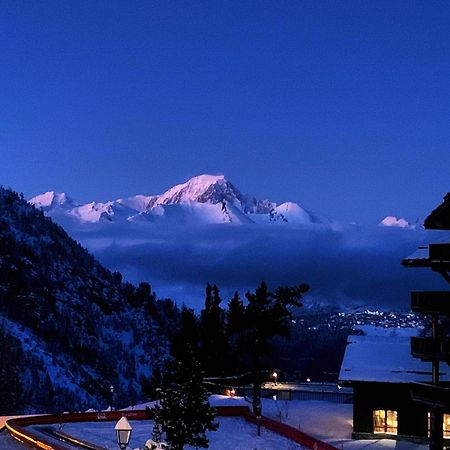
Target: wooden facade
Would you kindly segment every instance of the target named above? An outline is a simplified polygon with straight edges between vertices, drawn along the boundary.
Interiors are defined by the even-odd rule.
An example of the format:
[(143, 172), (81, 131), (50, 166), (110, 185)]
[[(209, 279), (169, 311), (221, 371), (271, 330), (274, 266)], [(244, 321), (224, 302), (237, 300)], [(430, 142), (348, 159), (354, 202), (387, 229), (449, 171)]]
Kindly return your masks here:
[[(444, 446), (444, 439), (449, 437), (447, 427), (450, 392), (447, 383), (442, 383), (441, 376), (441, 367), (450, 364), (450, 337), (446, 336), (442, 327), (442, 318), (450, 316), (450, 291), (427, 291), (423, 292), (413, 292), (411, 296), (411, 308), (431, 318), (431, 337), (415, 337), (411, 339), (411, 352), (414, 357), (424, 361), (432, 362), (432, 376), (427, 385), (415, 387), (412, 391), (412, 397), (417, 403), (430, 408), (430, 450), (441, 450)], [(412, 258), (404, 260), (403, 264), (407, 267), (428, 267), (434, 272), (439, 273), (450, 285), (450, 243), (429, 243), (427, 257), (419, 260)], [(450, 230), (450, 194), (446, 194), (443, 203), (436, 208), (425, 220), (424, 225), (426, 229)]]
[[(372, 438), (380, 438), (385, 437), (393, 439), (402, 439), (423, 442), (428, 442), (428, 409), (419, 403), (412, 401), (411, 396), (411, 384), (405, 383), (363, 382), (354, 382), (353, 385), (354, 392), (353, 397), (353, 438), (357, 439)], [(393, 411), (397, 412), (397, 427), (396, 434), (381, 433), (374, 430), (374, 411), (378, 410)]]

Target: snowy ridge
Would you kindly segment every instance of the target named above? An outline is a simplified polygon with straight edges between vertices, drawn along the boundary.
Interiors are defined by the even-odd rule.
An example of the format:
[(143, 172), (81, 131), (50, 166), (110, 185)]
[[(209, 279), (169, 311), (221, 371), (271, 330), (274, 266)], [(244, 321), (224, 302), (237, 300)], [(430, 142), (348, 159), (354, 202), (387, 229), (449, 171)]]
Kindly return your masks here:
[(112, 202), (100, 203), (92, 202), (85, 205), (73, 208), (70, 212), (70, 214), (76, 217), (83, 222), (97, 222), (101, 220), (112, 221), (117, 218), (127, 219), (130, 215), (134, 215), (137, 211), (117, 202)]
[(143, 212), (151, 208), (158, 196), (156, 196), (135, 195), (137, 196), (130, 197), (123, 199), (121, 198), (116, 201), (117, 203), (125, 206), (131, 209), (139, 212)]
[(77, 204), (64, 193), (48, 192), (30, 199), (29, 203), (39, 208), (58, 221), (70, 217), (82, 223), (111, 222), (138, 222), (185, 224), (209, 224), (230, 223), (237, 224), (256, 223), (260, 224), (287, 223), (300, 225), (321, 223), (330, 224), (331, 220), (310, 212), (293, 202), (286, 202), (279, 205), (269, 200), (258, 200), (250, 195), (243, 194), (229, 181), (222, 175), (214, 175), (202, 174), (175, 186), (160, 195), (138, 195), (104, 203), (92, 202), (82, 205)]
[(38, 208), (42, 208), (46, 210), (60, 207), (69, 208), (77, 206), (77, 204), (69, 197), (64, 193), (60, 193), (53, 191), (49, 191), (45, 193), (32, 198), (29, 202)]

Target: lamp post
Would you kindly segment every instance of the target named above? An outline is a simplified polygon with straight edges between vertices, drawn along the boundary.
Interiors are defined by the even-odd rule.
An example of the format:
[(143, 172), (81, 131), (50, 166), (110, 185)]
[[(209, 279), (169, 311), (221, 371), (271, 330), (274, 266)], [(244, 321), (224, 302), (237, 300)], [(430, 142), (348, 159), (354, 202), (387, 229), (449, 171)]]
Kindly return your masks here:
[(125, 450), (130, 440), (132, 428), (129, 422), (124, 415), (117, 423), (115, 427), (117, 442), (121, 450)]
[(274, 380), (274, 385), (277, 385), (277, 379), (278, 375), (276, 371), (274, 371), (272, 375), (272, 376)]
[(114, 391), (114, 387), (112, 384), (110, 387), (110, 408), (112, 412), (113, 410), (113, 399)]

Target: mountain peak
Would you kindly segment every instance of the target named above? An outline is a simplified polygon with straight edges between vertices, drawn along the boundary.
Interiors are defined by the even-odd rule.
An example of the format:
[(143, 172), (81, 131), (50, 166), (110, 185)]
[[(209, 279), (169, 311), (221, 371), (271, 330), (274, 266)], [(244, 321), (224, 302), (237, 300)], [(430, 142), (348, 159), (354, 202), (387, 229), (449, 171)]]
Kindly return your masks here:
[(33, 205), (38, 208), (42, 208), (46, 210), (51, 209), (55, 207), (72, 207), (77, 205), (66, 193), (62, 193), (53, 191), (49, 191), (40, 195), (36, 196), (29, 200), (29, 203)]
[(241, 203), (242, 195), (223, 175), (215, 175), (203, 174), (192, 178), (184, 183), (176, 185), (157, 198), (157, 204), (173, 204), (190, 202), (207, 203), (217, 204), (223, 201), (228, 201), (232, 203)]

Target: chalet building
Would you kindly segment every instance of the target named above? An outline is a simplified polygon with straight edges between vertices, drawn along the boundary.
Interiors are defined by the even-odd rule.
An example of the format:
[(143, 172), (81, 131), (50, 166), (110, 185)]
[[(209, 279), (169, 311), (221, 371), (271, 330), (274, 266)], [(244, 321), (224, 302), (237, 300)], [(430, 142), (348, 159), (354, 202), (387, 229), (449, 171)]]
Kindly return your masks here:
[[(416, 334), (417, 330), (407, 332), (403, 329), (399, 329), (397, 334), (370, 336), (349, 336), (348, 342), (339, 377), (341, 383), (353, 385), (353, 438), (357, 439), (390, 438), (411, 440), (421, 442), (428, 442), (429, 430), (429, 407), (414, 401), (411, 396), (411, 389), (416, 383), (429, 381), (432, 374), (432, 366), (430, 362), (424, 362), (413, 357), (410, 350), (411, 334)], [(450, 440), (450, 407), (444, 416), (443, 432)], [(441, 369), (441, 379), (450, 381), (450, 366)]]
[[(414, 402), (430, 409), (430, 450), (441, 450), (444, 446), (444, 440), (447, 436), (445, 430), (450, 404), (450, 383), (442, 378), (441, 373), (442, 367), (448, 368), (450, 361), (450, 338), (443, 322), (450, 320), (450, 291), (418, 291), (411, 293), (411, 304), (414, 311), (419, 312), (431, 318), (431, 336), (425, 337), (415, 337), (411, 339), (411, 352), (414, 357), (432, 364), (432, 374), (427, 383), (419, 383), (411, 387), (411, 395)], [(403, 261), (404, 267), (427, 268), (440, 275), (450, 284), (450, 246), (448, 233), (445, 233), (446, 242), (431, 243), (423, 254), (408, 258)], [(425, 229), (442, 230), (450, 230), (450, 193), (448, 193), (441, 204), (428, 216), (424, 223)]]
[[(429, 316), (431, 320), (431, 336), (383, 336), (350, 336), (340, 373), (340, 381), (352, 383), (354, 392), (353, 403), (353, 438), (382, 437), (380, 436), (429, 441), (431, 450), (442, 450), (446, 444), (450, 449), (450, 338), (444, 322), (450, 323), (450, 291), (418, 291), (411, 293), (411, 309)], [(441, 242), (430, 244), (402, 262), (405, 267), (430, 269), (450, 283), (450, 241), (448, 232), (442, 236)], [(450, 230), (450, 192), (441, 204), (428, 216), (424, 223), (425, 229), (440, 230)]]

